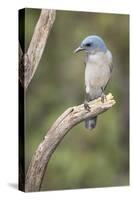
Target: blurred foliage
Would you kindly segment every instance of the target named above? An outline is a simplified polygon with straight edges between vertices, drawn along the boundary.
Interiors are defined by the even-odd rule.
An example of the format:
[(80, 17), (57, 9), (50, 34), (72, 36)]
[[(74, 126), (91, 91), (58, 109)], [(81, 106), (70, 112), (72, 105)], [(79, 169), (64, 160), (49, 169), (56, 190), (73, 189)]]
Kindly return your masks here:
[[(57, 11), (56, 19), (48, 39), (46, 47), (36, 73), (29, 86), (26, 97), (26, 129), (25, 142), (26, 170), (32, 156), (42, 138), (52, 124), (65, 109), (71, 106), (81, 104), (84, 100), (84, 94), (85, 90), (84, 83), (84, 53), (73, 55), (74, 50), (86, 36), (93, 34), (101, 36), (105, 41), (108, 47), (112, 51), (114, 62), (114, 68), (112, 78), (106, 90), (106, 93), (111, 92), (115, 97), (117, 103), (112, 109), (99, 116), (97, 126), (93, 131), (89, 131), (84, 128), (84, 122), (73, 128), (58, 147), (56, 151), (53, 155), (49, 163), (45, 176), (45, 181), (43, 182), (41, 190), (53, 190), (58, 189), (99, 187), (129, 185), (129, 16), (120, 14), (93, 13), (68, 11)], [(40, 14), (40, 10), (36, 9), (26, 9), (25, 40), (25, 47), (28, 48), (36, 23)]]

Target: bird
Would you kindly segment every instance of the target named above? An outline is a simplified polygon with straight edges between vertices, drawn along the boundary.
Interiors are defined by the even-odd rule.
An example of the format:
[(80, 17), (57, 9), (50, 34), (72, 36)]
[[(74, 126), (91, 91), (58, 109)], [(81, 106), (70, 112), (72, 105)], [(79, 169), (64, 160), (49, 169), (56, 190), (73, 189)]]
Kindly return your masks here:
[[(101, 101), (105, 103), (106, 97), (104, 93), (106, 87), (111, 77), (113, 68), (112, 55), (111, 51), (108, 49), (104, 41), (100, 36), (96, 35), (91, 35), (84, 38), (79, 47), (75, 49), (74, 53), (77, 53), (81, 51), (85, 51), (86, 52), (85, 61), (85, 95), (84, 108), (88, 110), (90, 109), (88, 105), (88, 102), (98, 98), (99, 97), (101, 97)], [(85, 121), (85, 127), (90, 130), (95, 128), (96, 126), (97, 120), (97, 116), (91, 118), (87, 118)]]

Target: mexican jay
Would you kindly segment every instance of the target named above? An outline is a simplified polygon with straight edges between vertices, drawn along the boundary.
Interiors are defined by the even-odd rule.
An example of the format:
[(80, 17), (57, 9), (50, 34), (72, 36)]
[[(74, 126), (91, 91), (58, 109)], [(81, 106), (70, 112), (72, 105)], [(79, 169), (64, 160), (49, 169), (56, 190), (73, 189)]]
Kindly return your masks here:
[[(104, 91), (111, 76), (112, 70), (112, 55), (110, 51), (107, 48), (102, 38), (96, 35), (92, 35), (87, 37), (81, 42), (81, 43), (79, 47), (75, 50), (75, 54), (76, 53), (83, 50), (86, 52), (85, 66), (86, 64), (85, 73), (85, 78), (86, 94), (86, 98), (84, 104), (85, 109), (89, 108), (87, 102), (95, 99), (99, 97), (101, 97), (101, 98), (104, 103), (105, 98)], [(89, 129), (91, 129), (95, 128), (97, 119), (97, 115), (96, 117), (86, 119), (85, 122), (85, 127)]]

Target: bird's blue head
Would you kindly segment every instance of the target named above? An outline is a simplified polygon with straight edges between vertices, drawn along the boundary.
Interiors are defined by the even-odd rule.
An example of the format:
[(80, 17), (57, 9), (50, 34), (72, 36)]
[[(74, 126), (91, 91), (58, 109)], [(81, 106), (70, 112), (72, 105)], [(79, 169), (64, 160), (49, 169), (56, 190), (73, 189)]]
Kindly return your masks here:
[(76, 53), (80, 51), (84, 50), (90, 54), (93, 54), (97, 52), (106, 52), (107, 48), (102, 38), (96, 35), (92, 35), (87, 37), (81, 42), (81, 43), (79, 47), (74, 51)]

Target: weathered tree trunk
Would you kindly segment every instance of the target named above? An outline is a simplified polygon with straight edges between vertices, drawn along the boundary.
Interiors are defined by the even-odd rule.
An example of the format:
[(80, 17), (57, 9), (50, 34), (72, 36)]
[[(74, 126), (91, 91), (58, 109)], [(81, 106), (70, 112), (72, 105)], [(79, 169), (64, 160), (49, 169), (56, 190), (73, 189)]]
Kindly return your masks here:
[(35, 28), (30, 44), (28, 49), (26, 53), (23, 54), (20, 44), (19, 47), (19, 78), (22, 85), (25, 89), (27, 88), (37, 68), (43, 52), (46, 44), (47, 40), (49, 34), (55, 19), (56, 14), (55, 10), (52, 10), (42, 9), (40, 16)]

